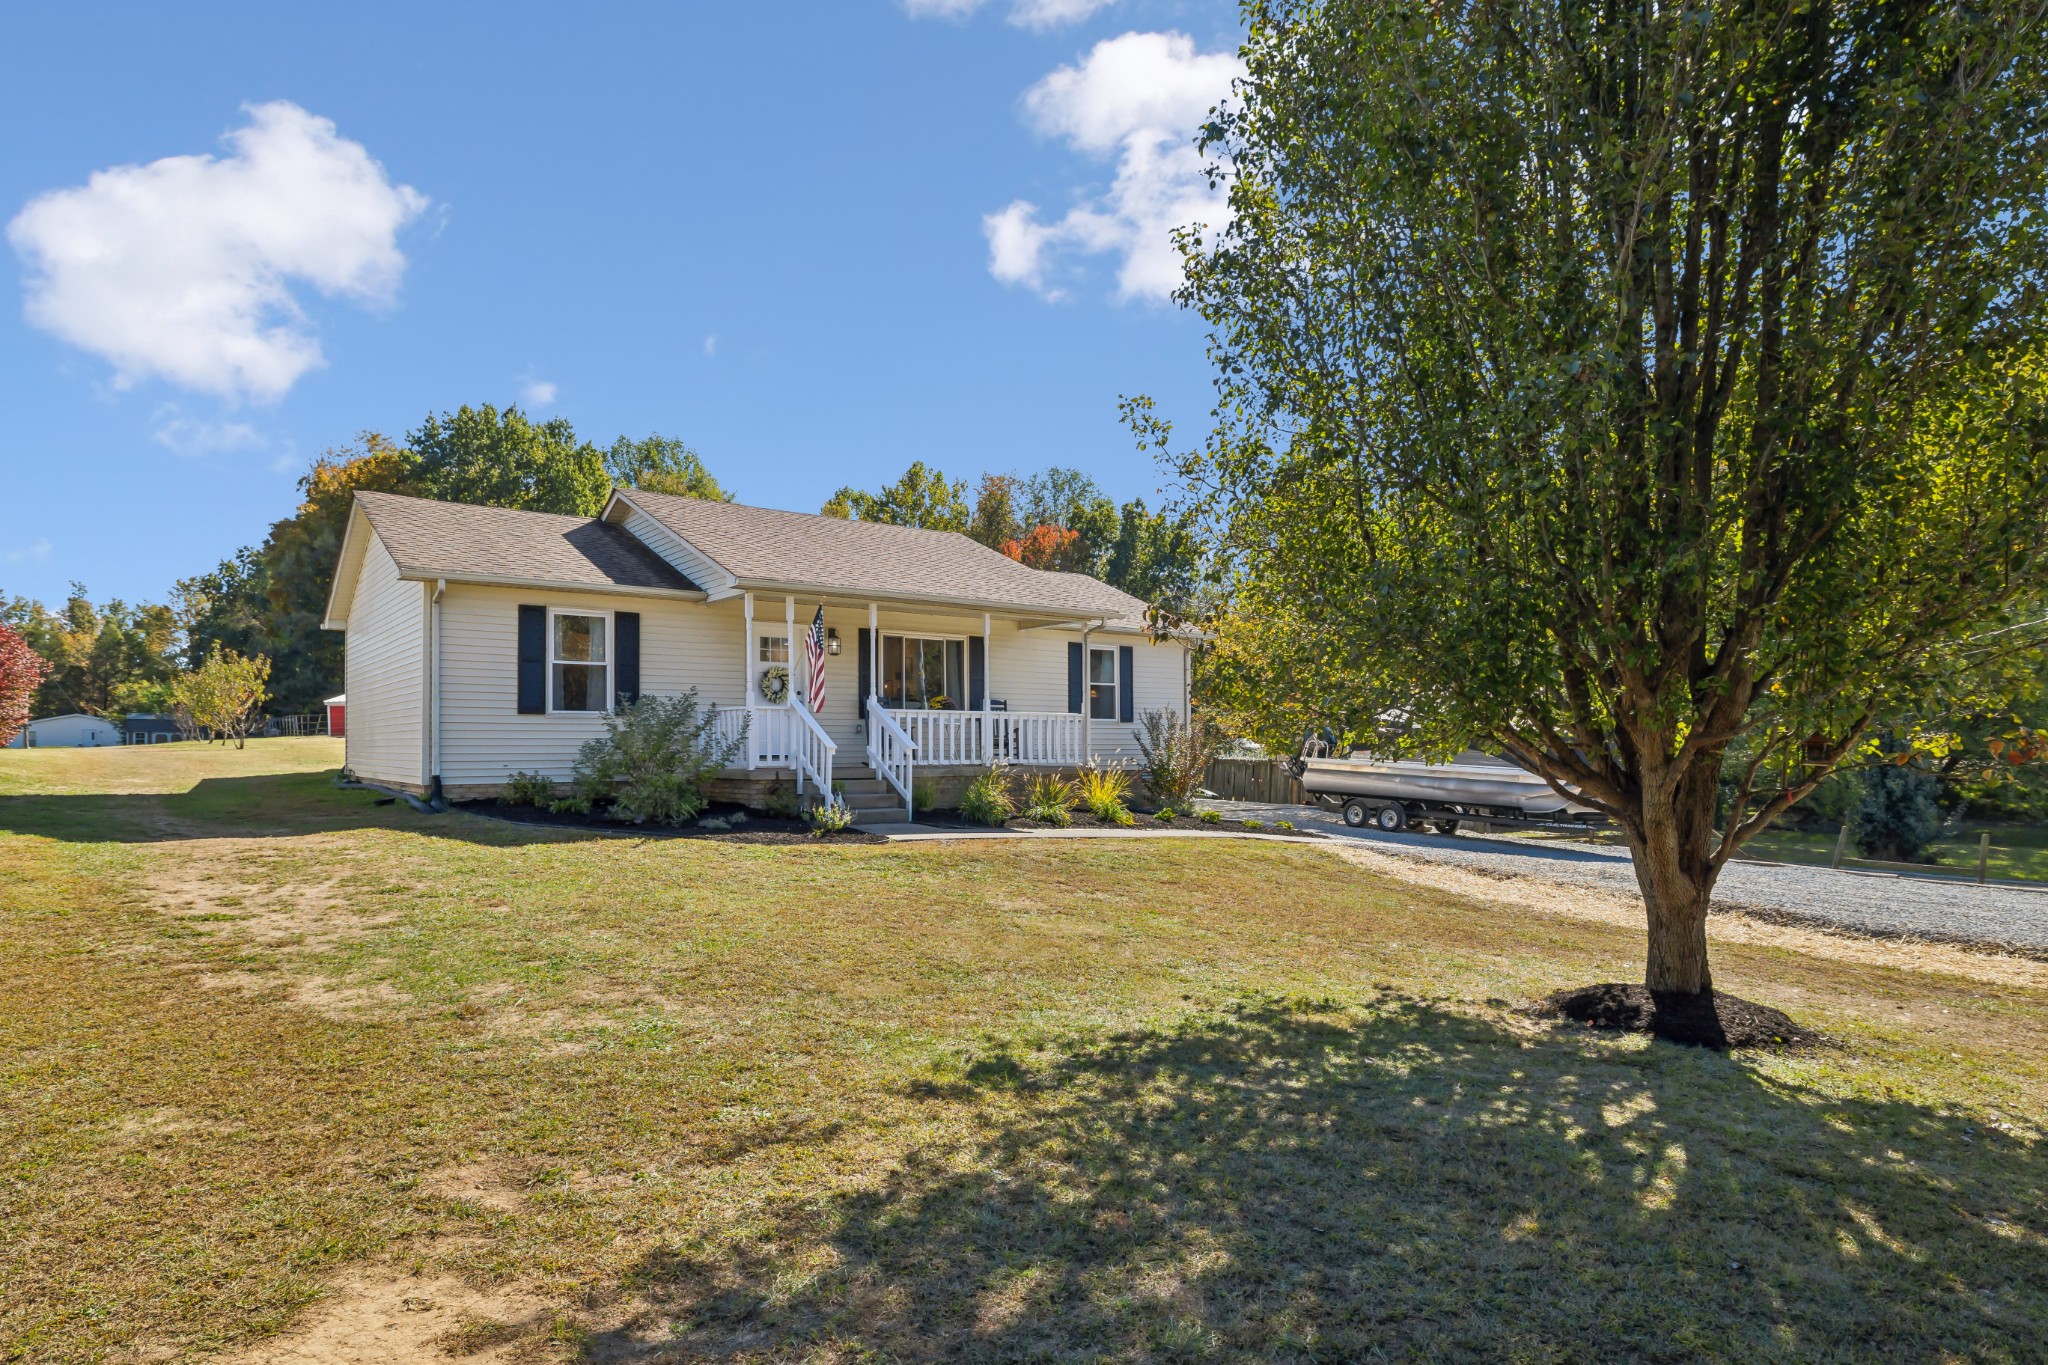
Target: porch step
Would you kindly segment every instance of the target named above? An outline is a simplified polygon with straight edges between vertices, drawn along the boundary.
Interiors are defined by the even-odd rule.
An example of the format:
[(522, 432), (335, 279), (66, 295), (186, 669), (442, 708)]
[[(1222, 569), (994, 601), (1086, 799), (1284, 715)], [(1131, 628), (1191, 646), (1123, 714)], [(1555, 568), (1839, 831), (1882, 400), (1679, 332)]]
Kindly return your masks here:
[(901, 812), (904, 804), (900, 796), (892, 790), (881, 792), (843, 793), (843, 800), (848, 808), (856, 811), (880, 809), (893, 809)]
[(893, 788), (879, 777), (860, 778), (841, 778), (835, 773), (834, 782), (844, 795), (893, 793)]
[(852, 821), (855, 826), (900, 823), (906, 819), (903, 803), (899, 800), (892, 800), (891, 804), (885, 807), (865, 808), (854, 806), (852, 802), (848, 803), (852, 813)]

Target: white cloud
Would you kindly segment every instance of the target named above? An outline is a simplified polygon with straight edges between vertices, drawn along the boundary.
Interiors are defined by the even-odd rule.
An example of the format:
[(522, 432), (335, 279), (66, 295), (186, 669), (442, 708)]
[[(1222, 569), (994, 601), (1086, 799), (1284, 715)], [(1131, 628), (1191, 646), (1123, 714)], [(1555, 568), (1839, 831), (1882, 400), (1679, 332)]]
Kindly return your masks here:
[(262, 434), (249, 423), (234, 421), (210, 421), (184, 415), (173, 405), (159, 409), (155, 417), (158, 424), (153, 436), (156, 441), (178, 454), (186, 456), (202, 456), (260, 447), (267, 443)]
[(52, 550), (50, 539), (42, 538), (30, 545), (13, 549), (7, 552), (4, 557), (5, 561), (10, 564), (22, 564), (47, 560)]
[(558, 386), (550, 381), (529, 378), (523, 385), (521, 391), (521, 401), (527, 408), (544, 408), (550, 406), (555, 402), (558, 392)]
[[(1012, 0), (1007, 18), (1013, 25), (1042, 31), (1083, 21), (1118, 0)], [(986, 0), (903, 0), (904, 9), (912, 18), (937, 18), (962, 21), (984, 7)]]
[(98, 171), (81, 187), (46, 192), (30, 201), (8, 226), (8, 239), (27, 267), (25, 316), (32, 324), (109, 361), (122, 388), (151, 376), (229, 399), (277, 400), (307, 370), (324, 363), (319, 344), (291, 289), (294, 283), (375, 306), (392, 300), (406, 265), (395, 236), (429, 201), (409, 186), (395, 185), (362, 145), (340, 137), (332, 122), (283, 101), (247, 107), (249, 122), (227, 135), (228, 154), (179, 156)]
[(719, 344), (719, 338), (715, 333), (705, 336), (703, 343), (703, 353), (705, 357), (710, 358), (715, 357)]
[(1050, 280), (1062, 254), (1119, 253), (1118, 292), (1121, 298), (1165, 299), (1182, 281), (1181, 259), (1171, 240), (1174, 229), (1198, 223), (1217, 229), (1229, 220), (1224, 189), (1209, 187), (1203, 156), (1193, 144), (1197, 130), (1244, 69), (1234, 53), (1199, 54), (1192, 39), (1178, 33), (1131, 33), (1099, 42), (1078, 66), (1062, 67), (1038, 83), (1024, 97), (1025, 111), (1040, 133), (1061, 138), (1076, 151), (1098, 159), (1116, 158), (1115, 179), (1106, 192), (1079, 202), (1057, 221), (1041, 222), (1038, 206), (1021, 199), (984, 218), (992, 274), (1002, 282), (1030, 287), (1050, 299), (1062, 294)]
[(1040, 30), (1044, 30), (1084, 21), (1100, 10), (1114, 4), (1117, 0), (1015, 0), (1007, 20), (1014, 25)]

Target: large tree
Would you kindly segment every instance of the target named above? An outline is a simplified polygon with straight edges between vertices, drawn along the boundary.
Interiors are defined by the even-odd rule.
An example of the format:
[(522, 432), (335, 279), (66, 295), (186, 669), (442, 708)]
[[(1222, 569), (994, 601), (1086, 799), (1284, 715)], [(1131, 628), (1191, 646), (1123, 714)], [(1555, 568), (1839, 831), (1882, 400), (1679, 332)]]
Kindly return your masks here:
[(408, 434), (407, 446), (418, 458), (417, 491), (421, 496), (524, 510), (592, 516), (602, 509), (612, 487), (603, 451), (578, 437), (568, 419), (559, 417), (536, 423), (514, 405), (501, 411), (488, 404), (427, 417), (418, 430)]
[[(1232, 223), (1205, 238), (1189, 235), (1186, 301), (1211, 323), (1221, 396), (1217, 436), (1184, 468), (1236, 574), (1235, 612), (1296, 656), (1346, 667), (1322, 685), (1355, 687), (1360, 725), (1399, 716), (1402, 742), (1439, 753), (1481, 736), (1608, 812), (1627, 839), (1648, 910), (1648, 986), (1667, 993), (1710, 991), (1704, 917), (1725, 860), (1856, 747), (1877, 718), (1912, 706), (1968, 656), (1961, 643), (2039, 585), (2048, 511), (2043, 282), (2048, 99), (2040, 3), (1856, 0), (1707, 4), (1491, 0), (1392, 6), (1370, 0), (1251, 0), (1244, 81), (1203, 133), (1231, 187)], [(1724, 754), (1740, 739), (1734, 803), (1716, 827)]]
[(837, 490), (821, 508), (822, 514), (845, 519), (879, 522), (926, 529), (967, 532), (972, 518), (965, 480), (949, 481), (942, 471), (915, 460), (898, 480), (885, 486), (877, 493), (846, 486)]

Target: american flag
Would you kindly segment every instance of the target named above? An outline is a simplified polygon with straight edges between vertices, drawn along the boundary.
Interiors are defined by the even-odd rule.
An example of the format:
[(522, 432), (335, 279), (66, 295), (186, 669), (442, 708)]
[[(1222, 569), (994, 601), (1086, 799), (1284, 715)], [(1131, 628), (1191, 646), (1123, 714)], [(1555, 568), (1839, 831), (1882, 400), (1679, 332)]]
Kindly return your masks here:
[(817, 610), (807, 636), (806, 653), (808, 688), (807, 705), (813, 715), (821, 714), (825, 701), (825, 678), (824, 663), (826, 650), (822, 603)]

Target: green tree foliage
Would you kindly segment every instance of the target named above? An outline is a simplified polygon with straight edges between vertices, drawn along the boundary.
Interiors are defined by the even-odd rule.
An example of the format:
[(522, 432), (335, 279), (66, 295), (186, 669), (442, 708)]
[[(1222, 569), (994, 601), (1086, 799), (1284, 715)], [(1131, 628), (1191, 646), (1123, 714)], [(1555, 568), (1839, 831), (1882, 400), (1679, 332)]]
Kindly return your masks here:
[(972, 519), (967, 500), (967, 484), (963, 481), (948, 481), (942, 471), (914, 461), (901, 478), (875, 493), (848, 487), (839, 488), (820, 510), (827, 516), (947, 531), (966, 532)]
[(1052, 467), (1029, 476), (1022, 482), (1018, 516), (1026, 528), (1049, 526), (1077, 532), (1069, 563), (1062, 567), (1100, 577), (1119, 528), (1117, 508), (1090, 476), (1075, 468)]
[(1020, 480), (1011, 474), (983, 473), (975, 497), (973, 511), (967, 530), (969, 536), (988, 548), (1001, 550), (1006, 543), (1019, 539), (1027, 529), (1020, 523), (1017, 508)]
[(1851, 813), (1851, 826), (1859, 851), (1866, 857), (1889, 861), (1917, 861), (1927, 846), (1940, 834), (1943, 818), (1938, 802), (1940, 783), (1936, 777), (1913, 766), (1887, 763), (1874, 768), (1865, 775), (1861, 799)]
[(415, 491), (424, 497), (533, 511), (590, 516), (601, 510), (611, 488), (604, 454), (594, 444), (579, 440), (569, 420), (559, 417), (536, 423), (513, 405), (502, 412), (488, 404), (430, 416), (407, 438), (407, 446), (418, 458)]
[(84, 584), (73, 583), (68, 600), (55, 612), (25, 598), (13, 598), (0, 613), (0, 623), (11, 627), (50, 666), (32, 704), (32, 715), (44, 716), (77, 712), (106, 716), (125, 714), (119, 690), (126, 684), (162, 682), (177, 672), (178, 623), (170, 607), (159, 604), (130, 605), (117, 599), (94, 605)]
[[(2048, 80), (2036, 7), (1860, 0), (1802, 5), (1561, 6), (1540, 0), (1391, 7), (1367, 0), (1253, 0), (1238, 102), (1212, 119), (1203, 141), (1230, 166), (1233, 222), (1218, 235), (1189, 237), (1186, 301), (1210, 322), (1220, 393), (1217, 436), (1181, 471), (1228, 556), (1234, 594), (1222, 624), (1279, 644), (1280, 659), (1332, 669), (1237, 706), (1286, 708), (1315, 687), (1356, 733), (1397, 712), (1409, 746), (1442, 754), (1482, 735), (1611, 813), (1627, 838), (1649, 910), (1648, 985), (1677, 993), (1710, 990), (1704, 925), (1712, 885), (1727, 857), (1829, 772), (1879, 719), (1913, 709), (1968, 660), (1963, 643), (2039, 590), (2048, 523), (2048, 399), (2043, 382)], [(1713, 820), (1723, 753), (1740, 736), (1750, 747), (1724, 829)]]
[(681, 440), (656, 433), (637, 441), (621, 435), (603, 456), (608, 479), (620, 486), (715, 501), (732, 502), (733, 496), (722, 489), (697, 452)]
[(265, 686), (271, 670), (270, 661), (262, 655), (244, 656), (231, 649), (215, 646), (197, 668), (178, 677), (174, 686), (175, 709), (187, 724), (210, 733), (211, 737), (241, 748), (259, 723), (268, 694)]

